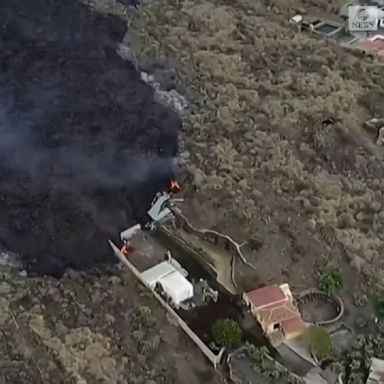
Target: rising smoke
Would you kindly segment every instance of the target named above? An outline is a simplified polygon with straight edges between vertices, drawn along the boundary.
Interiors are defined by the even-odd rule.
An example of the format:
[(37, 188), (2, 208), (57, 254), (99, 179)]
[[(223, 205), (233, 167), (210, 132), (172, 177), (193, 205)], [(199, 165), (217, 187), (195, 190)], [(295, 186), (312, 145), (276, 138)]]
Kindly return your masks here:
[(110, 258), (106, 239), (116, 235), (127, 226), (146, 219), (146, 211), (155, 193), (166, 186), (174, 171), (180, 122), (177, 114), (155, 102), (152, 88), (140, 80), (140, 74), (116, 54), (116, 48), (126, 32), (124, 23), (115, 18), (98, 15), (74, 0), (63, 0), (59, 2), (38, 0), (1, 0), (0, 13), (3, 17), (0, 37), (0, 241), (4, 240), (39, 272), (60, 274), (66, 266), (85, 267)]
[[(53, 137), (51, 143), (40, 143), (39, 135), (35, 133), (35, 127), (39, 127), (44, 118), (37, 113), (31, 115), (14, 108), (14, 112), (6, 108), (10, 103), (0, 97), (0, 161), (3, 167), (9, 172), (25, 172), (31, 176), (31, 188), (48, 182), (63, 191), (68, 191), (75, 187), (81, 190), (100, 187), (111, 188), (126, 188), (133, 191), (139, 185), (146, 183), (153, 177), (163, 178), (169, 178), (176, 163), (175, 153), (164, 154), (150, 151), (145, 152), (122, 147), (119, 143), (107, 142), (94, 148), (88, 148), (87, 143), (63, 144), (57, 142), (58, 137)], [(169, 141), (176, 140), (170, 136)]]

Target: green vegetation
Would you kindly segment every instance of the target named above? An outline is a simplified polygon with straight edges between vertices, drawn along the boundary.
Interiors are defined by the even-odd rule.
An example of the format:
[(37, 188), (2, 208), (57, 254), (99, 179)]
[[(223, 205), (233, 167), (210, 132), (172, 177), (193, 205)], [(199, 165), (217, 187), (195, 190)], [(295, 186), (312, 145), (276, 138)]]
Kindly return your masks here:
[(267, 378), (276, 384), (303, 384), (303, 380), (297, 377), (292, 375), (287, 369), (280, 364), (275, 361), (269, 354), (268, 350), (265, 346), (258, 348), (252, 344), (246, 343), (247, 351), (254, 364), (252, 364), (252, 369), (263, 377)]
[(305, 339), (310, 346), (312, 352), (317, 358), (321, 359), (326, 358), (331, 356), (332, 350), (332, 344), (331, 339), (327, 331), (322, 327), (313, 325), (307, 328), (304, 335)]
[(335, 356), (334, 361), (331, 365), (332, 370), (337, 373), (345, 373), (344, 380), (343, 380), (345, 384), (349, 384), (364, 383), (368, 374), (371, 363), (371, 358), (376, 357), (382, 359), (384, 358), (384, 323), (378, 322), (376, 331), (372, 334), (368, 335), (358, 335), (351, 348), (350, 348), (339, 356)]
[(339, 292), (343, 285), (340, 269), (335, 267), (326, 267), (321, 271), (318, 284), (320, 289), (324, 292), (330, 295), (335, 295)]
[[(380, 212), (382, 206), (381, 167), (367, 167), (372, 158), (371, 151), (375, 148), (374, 133), (370, 139), (362, 128), (365, 119), (382, 116), (382, 86), (384, 79), (381, 66), (305, 33), (297, 33), (291, 24), (271, 21), (270, 12), (263, 3), (240, 0), (232, 3), (198, 0), (193, 2), (153, 1), (143, 4), (143, 11), (128, 14), (130, 30), (137, 31), (138, 40), (132, 46), (132, 51), (141, 67), (149, 66), (157, 62), (176, 64), (177, 78), (190, 92), (189, 104), (193, 113), (186, 115), (183, 122), (188, 139), (183, 147), (189, 186), (199, 191), (195, 196), (201, 203), (201, 212), (212, 212), (212, 226), (222, 227), (228, 225), (224, 217), (232, 217), (231, 226), (243, 229), (242, 237), (250, 239), (261, 236), (264, 243), (284, 243), (277, 228), (288, 222), (288, 235), (298, 259), (305, 255), (306, 268), (315, 270), (316, 261), (323, 256), (332, 261), (337, 259), (349, 264), (358, 278), (370, 282), (373, 289), (384, 281), (380, 267), (380, 254), (383, 242), (380, 236), (384, 227), (384, 217)], [(268, 262), (268, 256), (257, 252), (258, 244), (250, 242), (249, 261), (267, 265), (261, 274), (270, 277), (274, 274), (274, 264)], [(296, 0), (275, 0), (271, 7), (287, 21)], [(334, 124), (321, 124), (329, 116), (336, 119)], [(315, 4), (323, 3), (325, 13), (330, 2), (323, 0)], [(315, 242), (311, 234), (314, 230), (320, 235)], [(300, 272), (291, 278), (300, 280)], [(304, 54), (298, 60), (298, 50)], [(344, 251), (349, 259), (341, 258)], [(274, 216), (275, 211), (285, 213)]]
[(219, 319), (214, 325), (212, 329), (212, 333), (215, 343), (222, 347), (232, 348), (240, 345), (242, 337), (242, 331), (239, 325), (235, 320), (229, 319)]
[(376, 299), (375, 308), (376, 306), (376, 311), (378, 318), (384, 320), (384, 296), (381, 296)]

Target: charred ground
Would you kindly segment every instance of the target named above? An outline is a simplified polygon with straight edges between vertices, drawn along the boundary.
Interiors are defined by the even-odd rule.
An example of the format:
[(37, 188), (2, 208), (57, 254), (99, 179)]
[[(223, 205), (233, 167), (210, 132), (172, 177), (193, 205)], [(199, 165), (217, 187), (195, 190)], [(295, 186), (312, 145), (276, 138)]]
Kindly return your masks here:
[(95, 13), (75, 1), (66, 0), (61, 2), (23, 0), (19, 1), (5, 0), (0, 3), (1, 26), (0, 41), (0, 241), (8, 248), (21, 254), (31, 269), (40, 273), (59, 274), (68, 266), (86, 267), (109, 258), (106, 238), (116, 235), (120, 229), (142, 219), (154, 193), (167, 182), (171, 173), (171, 162), (177, 151), (177, 134), (180, 122), (176, 115), (154, 102), (152, 89), (140, 80), (140, 73), (116, 54), (116, 48), (126, 32), (126, 25), (116, 18)]

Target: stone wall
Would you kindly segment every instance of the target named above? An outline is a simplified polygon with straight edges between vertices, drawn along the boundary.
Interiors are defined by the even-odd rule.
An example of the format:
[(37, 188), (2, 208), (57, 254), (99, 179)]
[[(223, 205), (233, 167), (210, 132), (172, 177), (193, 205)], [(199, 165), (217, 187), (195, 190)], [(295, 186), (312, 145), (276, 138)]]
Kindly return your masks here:
[(180, 209), (175, 208), (171, 211), (173, 211), (175, 218), (175, 223), (176, 227), (180, 228), (186, 232), (194, 235), (200, 238), (205, 241), (217, 246), (224, 248), (232, 257), (232, 270), (231, 272), (232, 282), (235, 287), (239, 287), (238, 286), (235, 280), (235, 264), (237, 259), (238, 259), (245, 264), (251, 268), (256, 270), (255, 266), (248, 262), (245, 257), (241, 251), (240, 245), (229, 236), (225, 235), (213, 230), (205, 229), (199, 229), (193, 226), (189, 221), (186, 216), (184, 216)]
[(145, 281), (142, 278), (141, 273), (137, 269), (121, 252), (112, 242), (110, 242), (115, 254), (121, 262), (123, 264), (132, 272), (141, 283), (150, 289), (154, 296), (159, 302), (168, 312), (176, 321), (183, 330), (198, 347), (213, 365), (216, 370), (221, 361), (224, 350), (223, 348), (216, 356), (209, 348), (196, 334), (180, 316), (175, 312), (173, 308), (169, 306), (161, 296), (147, 285)]
[(299, 308), (306, 303), (311, 301), (315, 299), (321, 300), (333, 304), (338, 314), (334, 318), (327, 320), (321, 321), (317, 321), (316, 324), (324, 326), (333, 324), (337, 322), (343, 316), (344, 312), (344, 306), (343, 302), (340, 297), (336, 296), (331, 296), (323, 292), (316, 289), (310, 289), (303, 292), (297, 297), (296, 302)]

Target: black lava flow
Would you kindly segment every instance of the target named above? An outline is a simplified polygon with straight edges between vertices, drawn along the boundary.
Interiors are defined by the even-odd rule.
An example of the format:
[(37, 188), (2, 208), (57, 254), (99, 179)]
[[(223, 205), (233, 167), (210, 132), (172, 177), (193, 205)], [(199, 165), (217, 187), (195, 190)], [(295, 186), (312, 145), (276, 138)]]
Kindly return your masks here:
[(166, 186), (173, 172), (172, 164), (177, 152), (177, 139), (181, 122), (174, 113), (154, 101), (152, 89), (140, 80), (140, 75), (131, 65), (116, 54), (116, 47), (127, 31), (123, 22), (116, 18), (99, 14), (73, 0), (0, 0), (0, 244), (7, 249), (20, 254), (29, 273), (44, 274), (59, 276), (69, 267), (77, 269), (92, 267), (99, 263), (114, 261), (107, 243), (108, 238), (116, 239), (121, 230), (139, 221), (145, 222), (147, 210), (155, 193)]

